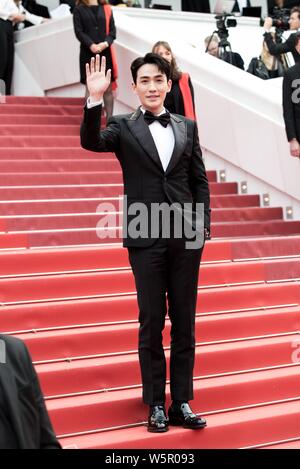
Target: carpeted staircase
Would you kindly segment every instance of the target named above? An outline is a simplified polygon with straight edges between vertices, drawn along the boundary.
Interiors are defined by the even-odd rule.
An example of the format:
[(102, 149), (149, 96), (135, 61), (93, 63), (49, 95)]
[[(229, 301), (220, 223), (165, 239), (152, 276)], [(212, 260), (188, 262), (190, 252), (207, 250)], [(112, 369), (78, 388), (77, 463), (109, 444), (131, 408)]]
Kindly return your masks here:
[[(127, 251), (121, 247), (119, 238), (99, 239), (96, 232), (99, 204), (105, 202), (118, 206), (122, 188), (121, 168), (113, 155), (87, 152), (79, 147), (79, 128), (82, 112), (82, 100), (75, 98), (35, 98), (9, 97), (0, 110), (0, 330), (20, 337), (28, 344), (40, 378), (55, 429), (64, 447), (93, 448), (300, 448), (300, 221), (284, 221), (281, 207), (260, 207), (259, 195), (239, 195), (236, 182), (218, 183), (216, 172), (208, 171), (212, 195), (212, 240), (206, 244), (200, 275), (196, 325), (197, 331), (196, 363), (194, 372), (195, 396), (193, 408), (208, 420), (208, 428), (195, 432), (174, 427), (164, 435), (149, 434), (144, 426), (148, 409), (141, 403), (141, 389), (137, 350), (137, 309), (134, 283), (128, 262)], [(165, 333), (166, 354), (169, 354), (169, 322), (167, 318)]]

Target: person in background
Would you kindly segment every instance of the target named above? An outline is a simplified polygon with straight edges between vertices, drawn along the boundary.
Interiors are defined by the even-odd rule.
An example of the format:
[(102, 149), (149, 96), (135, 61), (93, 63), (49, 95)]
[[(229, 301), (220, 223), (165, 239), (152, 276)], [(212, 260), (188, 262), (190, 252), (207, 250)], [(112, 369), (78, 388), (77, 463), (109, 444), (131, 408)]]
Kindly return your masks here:
[(141, 8), (141, 5), (139, 1), (137, 0), (127, 0), (126, 3), (127, 7), (130, 7)]
[[(14, 1), (18, 8), (20, 14), (24, 15), (25, 17), (25, 21), (26, 21), (32, 25), (39, 25), (49, 20), (48, 18), (44, 18), (44, 17), (33, 14), (26, 10), (21, 0), (14, 0)], [(20, 30), (24, 28), (25, 26), (23, 22), (19, 22), (16, 29)]]
[(256, 57), (252, 59), (249, 65), (247, 72), (252, 74), (262, 79), (266, 80), (268, 79), (282, 77), (284, 74), (284, 67), (279, 57), (271, 55), (268, 49), (267, 45), (265, 41), (263, 41), (263, 45), (262, 49), (261, 54), (258, 58)]
[(5, 84), (5, 91), (6, 95), (10, 95), (11, 93), (12, 76), (13, 72), (14, 54), (14, 37), (13, 28), (15, 24), (25, 21), (25, 15), (20, 13), (16, 5), (13, 0), (0, 0), (0, 80), (3, 80)]
[(242, 15), (243, 12), (243, 8), (247, 7), (251, 7), (251, 5), (250, 0), (235, 0), (235, 2), (233, 6), (232, 13), (239, 13)]
[(194, 91), (190, 77), (188, 73), (184, 73), (179, 69), (169, 43), (165, 41), (157, 41), (152, 48), (152, 52), (164, 58), (171, 65), (171, 74), (172, 86), (170, 92), (167, 93), (164, 105), (169, 112), (185, 116), (196, 121), (194, 98)]
[[(264, 22), (264, 28), (265, 30), (264, 37), (269, 50), (272, 55), (276, 55), (285, 54), (291, 52), (296, 64), (300, 59), (300, 55), (297, 51), (295, 47), (295, 43), (296, 33), (290, 35), (285, 42), (281, 43), (275, 43), (274, 36), (271, 35), (270, 30), (273, 23), (273, 18), (267, 17)], [(289, 21), (290, 31), (300, 31), (300, 6), (291, 9), (290, 14)]]
[[(293, 66), (285, 71), (283, 82), (283, 114), (287, 138), (290, 146), (290, 154), (294, 157), (300, 157), (300, 103), (299, 88), (300, 66), (300, 62), (298, 62)], [(298, 33), (295, 38), (295, 49), (300, 55), (300, 33)]]
[(243, 70), (244, 70), (244, 62), (241, 56), (236, 52), (229, 51), (225, 51), (224, 54), (220, 55), (219, 38), (217, 35), (212, 35), (214, 36), (210, 36), (206, 37), (204, 41), (205, 45), (205, 52), (209, 53), (209, 54)]
[(23, 341), (15, 337), (0, 334), (0, 449), (61, 449), (61, 446), (56, 437), (51, 424), (37, 376), (30, 355), (26, 346)]
[(210, 13), (210, 4), (209, 0), (200, 0), (202, 1), (196, 0), (183, 0), (181, 1), (182, 7), (182, 11), (188, 11), (206, 13)]
[(74, 30), (77, 38), (80, 42), (80, 82), (86, 85), (86, 73), (85, 64), (90, 62), (91, 58), (98, 54), (106, 58), (107, 69), (112, 69), (112, 82), (104, 94), (104, 104), (107, 119), (113, 115), (113, 88), (115, 87), (117, 76), (117, 68), (115, 56), (112, 44), (116, 37), (116, 30), (113, 16), (111, 6), (107, 4), (105, 0), (77, 0), (77, 5), (74, 10), (73, 15)]

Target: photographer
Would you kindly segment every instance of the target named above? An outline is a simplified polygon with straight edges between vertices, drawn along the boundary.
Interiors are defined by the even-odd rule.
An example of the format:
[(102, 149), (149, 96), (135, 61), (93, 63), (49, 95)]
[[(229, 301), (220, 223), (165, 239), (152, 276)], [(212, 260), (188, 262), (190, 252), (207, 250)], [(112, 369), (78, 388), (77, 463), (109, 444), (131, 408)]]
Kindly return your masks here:
[[(299, 61), (297, 64), (285, 71), (283, 82), (283, 114), (287, 138), (289, 142), (291, 156), (300, 158), (300, 108), (299, 89), (300, 63)], [(300, 54), (300, 33), (295, 35), (295, 49)]]
[[(280, 16), (277, 9), (276, 19), (270, 18), (272, 17), (267, 17), (264, 22), (264, 27), (265, 31), (264, 37), (269, 50), (272, 55), (278, 55), (287, 53), (291, 52), (296, 63), (300, 60), (300, 55), (297, 51), (295, 46), (296, 34), (291, 34), (288, 38), (284, 43), (278, 43), (274, 42), (272, 36), (270, 32), (270, 28), (274, 25), (282, 29), (286, 29), (286, 22), (283, 15), (283, 19), (278, 19)], [(295, 7), (290, 11), (290, 16), (288, 22), (290, 30), (294, 31), (298, 31), (300, 28), (300, 7)], [(278, 10), (283, 12), (284, 16), (284, 10)]]
[(244, 70), (244, 62), (241, 56), (236, 52), (226, 50), (221, 52), (220, 43), (219, 37), (216, 35), (212, 35), (214, 36), (209, 36), (205, 38), (204, 43), (205, 41), (205, 52), (209, 53), (209, 54), (226, 62), (243, 70)]
[[(266, 40), (263, 41), (262, 50), (260, 56), (252, 58), (248, 68), (247, 72), (265, 80), (269, 79), (276, 78), (283, 76), (284, 72), (284, 67), (282, 62), (279, 57), (273, 56), (270, 53), (266, 44)], [(274, 38), (276, 33), (271, 33)]]

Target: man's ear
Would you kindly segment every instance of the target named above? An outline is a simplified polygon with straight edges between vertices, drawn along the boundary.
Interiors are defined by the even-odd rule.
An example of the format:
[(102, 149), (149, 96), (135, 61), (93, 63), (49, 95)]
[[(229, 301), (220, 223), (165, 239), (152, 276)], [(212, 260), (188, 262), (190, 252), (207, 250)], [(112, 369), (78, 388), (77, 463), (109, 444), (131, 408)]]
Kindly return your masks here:
[(136, 94), (136, 85), (133, 81), (131, 84), (133, 92)]
[(171, 91), (172, 85), (172, 81), (170, 78), (167, 83), (168, 85), (167, 93)]

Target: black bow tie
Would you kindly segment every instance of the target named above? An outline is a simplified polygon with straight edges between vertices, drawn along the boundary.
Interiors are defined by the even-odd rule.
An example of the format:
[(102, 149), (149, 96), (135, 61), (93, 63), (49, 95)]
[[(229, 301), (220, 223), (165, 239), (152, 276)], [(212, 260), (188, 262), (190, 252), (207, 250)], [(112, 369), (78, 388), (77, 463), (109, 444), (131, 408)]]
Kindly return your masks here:
[(155, 121), (158, 121), (163, 127), (167, 127), (170, 121), (170, 113), (168, 112), (165, 113), (158, 116), (157, 116), (153, 114), (147, 110), (144, 114), (144, 118), (147, 124), (149, 125)]

